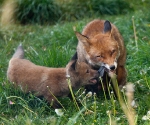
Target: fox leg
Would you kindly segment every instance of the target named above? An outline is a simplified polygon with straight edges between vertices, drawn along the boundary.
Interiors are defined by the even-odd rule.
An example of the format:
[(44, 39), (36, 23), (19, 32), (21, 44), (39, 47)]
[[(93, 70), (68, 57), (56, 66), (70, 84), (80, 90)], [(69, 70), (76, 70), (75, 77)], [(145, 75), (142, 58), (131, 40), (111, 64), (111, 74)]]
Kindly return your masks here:
[(126, 83), (127, 72), (124, 66), (121, 66), (117, 67), (116, 73), (117, 75), (117, 79), (119, 87), (123, 87)]

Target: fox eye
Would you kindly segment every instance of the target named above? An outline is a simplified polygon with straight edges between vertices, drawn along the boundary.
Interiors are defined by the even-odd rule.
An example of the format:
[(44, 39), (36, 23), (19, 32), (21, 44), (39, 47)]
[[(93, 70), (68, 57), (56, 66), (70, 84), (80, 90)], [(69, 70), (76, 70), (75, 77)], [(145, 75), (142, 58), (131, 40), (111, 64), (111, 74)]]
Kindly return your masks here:
[(99, 55), (97, 56), (95, 57), (102, 57)]
[(86, 73), (89, 73), (89, 69), (88, 70), (87, 68)]
[(99, 55), (95, 57), (99, 58), (103, 58), (103, 56)]
[(112, 49), (111, 54), (113, 54), (117, 51), (115, 50), (113, 50)]

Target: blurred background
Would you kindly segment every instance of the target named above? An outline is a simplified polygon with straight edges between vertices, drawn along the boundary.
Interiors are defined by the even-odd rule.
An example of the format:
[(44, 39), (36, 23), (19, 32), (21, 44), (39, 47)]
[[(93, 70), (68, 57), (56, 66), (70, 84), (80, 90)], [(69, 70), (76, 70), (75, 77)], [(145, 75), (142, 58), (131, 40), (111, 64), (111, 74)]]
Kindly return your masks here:
[[(82, 19), (86, 17), (91, 17), (96, 16), (94, 17), (99, 17), (103, 15), (120, 15), (127, 14), (140, 9), (146, 8), (150, 6), (150, 1), (148, 0), (85, 0), (35, 0), (0, 0), (0, 7), (1, 19), (5, 24), (7, 19), (9, 22), (13, 22), (23, 24), (54, 24), (60, 22), (69, 21), (73, 21)], [(6, 18), (6, 14), (8, 16), (8, 13), (9, 15), (10, 16)], [(11, 15), (13, 15), (13, 18), (12, 17)], [(5, 13), (5, 14), (1, 14), (3, 13)]]

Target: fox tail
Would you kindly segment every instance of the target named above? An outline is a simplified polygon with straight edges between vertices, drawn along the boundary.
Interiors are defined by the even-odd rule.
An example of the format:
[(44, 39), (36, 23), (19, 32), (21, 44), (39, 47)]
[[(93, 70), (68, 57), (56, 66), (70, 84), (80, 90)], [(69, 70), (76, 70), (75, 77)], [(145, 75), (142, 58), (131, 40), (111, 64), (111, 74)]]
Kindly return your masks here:
[(24, 51), (21, 43), (16, 50), (13, 56), (11, 57), (14, 58), (23, 59), (24, 57)]

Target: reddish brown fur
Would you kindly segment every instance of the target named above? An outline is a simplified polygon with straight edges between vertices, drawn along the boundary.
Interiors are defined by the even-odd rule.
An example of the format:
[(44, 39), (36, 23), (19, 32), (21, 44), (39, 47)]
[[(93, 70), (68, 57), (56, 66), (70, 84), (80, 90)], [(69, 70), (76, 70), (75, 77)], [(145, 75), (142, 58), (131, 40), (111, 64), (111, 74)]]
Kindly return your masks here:
[(67, 96), (70, 92), (66, 78), (66, 74), (70, 75), (71, 84), (73, 89), (77, 89), (82, 86), (89, 84), (95, 84), (96, 82), (94, 78), (98, 77), (98, 73), (96, 70), (92, 70), (86, 63), (79, 63), (75, 61), (70, 61), (66, 67), (67, 68), (50, 68), (42, 66), (39, 66), (34, 64), (28, 60), (24, 59), (21, 59), (23, 56), (20, 58), (19, 55), (23, 55), (24, 54), (20, 54), (20, 50), (19, 46), (16, 52), (9, 62), (9, 68), (8, 66), (7, 76), (10, 81), (15, 83), (16, 86), (20, 86), (23, 91), (27, 93), (27, 92), (32, 91), (30, 92), (35, 92), (37, 96), (43, 95), (49, 102), (51, 102), (53, 98), (54, 102), (53, 108), (60, 108), (57, 102), (54, 97), (54, 96), (50, 94), (53, 93), (56, 97), (60, 97)]
[(126, 50), (124, 44), (123, 39), (117, 28), (112, 24), (111, 25), (111, 31), (104, 32), (104, 20), (94, 20), (87, 24), (83, 30), (82, 34), (78, 33), (76, 33), (76, 35), (79, 41), (78, 44), (77, 48), (77, 52), (78, 60), (81, 62), (85, 62), (87, 63), (95, 69), (95, 68), (98, 69), (101, 65), (102, 63), (107, 64), (110, 66), (114, 64), (115, 60), (117, 60), (117, 67), (116, 71), (118, 83), (121, 87), (122, 86), (126, 84), (126, 75), (127, 75), (125, 67), (126, 57)]

